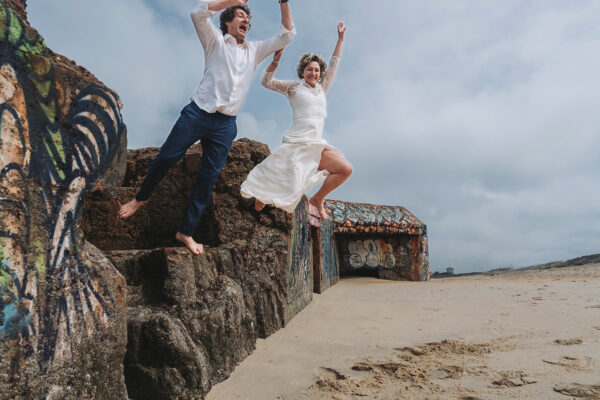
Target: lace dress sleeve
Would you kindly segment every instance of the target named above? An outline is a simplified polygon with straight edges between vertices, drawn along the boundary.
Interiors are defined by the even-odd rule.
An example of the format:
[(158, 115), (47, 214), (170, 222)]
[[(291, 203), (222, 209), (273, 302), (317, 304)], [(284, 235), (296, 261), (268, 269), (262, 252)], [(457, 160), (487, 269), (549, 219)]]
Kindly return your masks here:
[(269, 72), (265, 71), (262, 78), (261, 84), (266, 88), (283, 94), (288, 95), (291, 88), (297, 84), (293, 81), (284, 81), (273, 78), (273, 72)]
[(340, 58), (336, 56), (332, 56), (329, 63), (326, 73), (322, 80), (321, 85), (324, 91), (327, 92), (331, 85), (336, 74)]

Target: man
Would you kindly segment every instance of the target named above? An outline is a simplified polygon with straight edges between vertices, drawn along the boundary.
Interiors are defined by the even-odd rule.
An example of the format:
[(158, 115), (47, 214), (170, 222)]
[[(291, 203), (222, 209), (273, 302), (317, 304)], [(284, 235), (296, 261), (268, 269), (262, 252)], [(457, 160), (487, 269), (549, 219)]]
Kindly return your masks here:
[[(200, 5), (192, 11), (191, 16), (205, 53), (205, 69), (203, 78), (190, 104), (185, 107), (160, 151), (150, 167), (140, 190), (134, 198), (119, 209), (119, 217), (128, 218), (149, 199), (151, 193), (168, 171), (184, 154), (191, 145), (200, 140), (203, 148), (202, 163), (182, 222), (175, 238), (185, 244), (194, 255), (203, 254), (203, 246), (192, 239), (192, 234), (208, 202), (216, 179), (224, 165), (233, 141), (237, 133), (236, 116), (241, 108), (250, 86), (257, 65), (269, 55), (289, 44), (295, 34), (288, 0), (280, 0), (282, 25), (277, 36), (261, 42), (247, 42), (245, 38), (250, 26), (250, 11), (247, 6), (248, 0), (200, 0)], [(215, 13), (222, 10), (220, 21), (221, 33), (209, 20)]]

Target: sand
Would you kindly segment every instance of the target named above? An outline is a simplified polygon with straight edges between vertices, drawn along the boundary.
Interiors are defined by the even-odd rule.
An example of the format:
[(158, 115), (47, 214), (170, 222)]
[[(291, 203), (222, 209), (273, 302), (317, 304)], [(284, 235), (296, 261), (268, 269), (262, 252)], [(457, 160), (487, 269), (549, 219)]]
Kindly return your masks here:
[(315, 295), (311, 304), (291, 321), (286, 328), (257, 343), (257, 349), (237, 367), (228, 380), (214, 387), (207, 400), (333, 399), (600, 399), (600, 263), (583, 266), (531, 271), (510, 271), (497, 274), (437, 279), (427, 282), (396, 282), (365, 278), (344, 279), (321, 295)]

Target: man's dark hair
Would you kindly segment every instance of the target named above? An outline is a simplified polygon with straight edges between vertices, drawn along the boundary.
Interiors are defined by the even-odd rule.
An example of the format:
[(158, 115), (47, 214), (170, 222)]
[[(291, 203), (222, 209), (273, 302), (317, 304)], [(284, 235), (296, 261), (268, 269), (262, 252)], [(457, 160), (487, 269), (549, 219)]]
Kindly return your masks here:
[(249, 19), (251, 16), (250, 10), (248, 6), (235, 6), (225, 9), (220, 15), (220, 28), (223, 34), (224, 35), (228, 33), (227, 27), (226, 23), (231, 22), (234, 18), (236, 9), (240, 9), (244, 11), (248, 16)]

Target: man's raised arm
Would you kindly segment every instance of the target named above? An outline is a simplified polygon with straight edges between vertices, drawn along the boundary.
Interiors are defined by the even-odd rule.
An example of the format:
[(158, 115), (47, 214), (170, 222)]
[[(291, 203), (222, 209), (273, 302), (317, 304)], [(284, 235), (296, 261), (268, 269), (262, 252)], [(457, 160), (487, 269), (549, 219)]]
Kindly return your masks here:
[(211, 1), (207, 0), (200, 0), (198, 5), (191, 13), (191, 17), (200, 40), (206, 52), (210, 52), (213, 48), (215, 42), (222, 33), (211, 23), (210, 18), (218, 12), (226, 8), (237, 5), (243, 5), (247, 4), (248, 0), (215, 0)]
[(286, 2), (280, 2), (281, 14), (282, 18), (281, 22), (284, 27), (289, 31), (293, 30), (293, 25), (290, 7), (288, 1), (284, 1)]
[(259, 42), (256, 64), (260, 63), (263, 60), (270, 54), (285, 47), (285, 46), (291, 42), (296, 32), (292, 20), (290, 6), (288, 1), (281, 1), (280, 5), (281, 13), (281, 27), (279, 33), (274, 37), (261, 42)]

